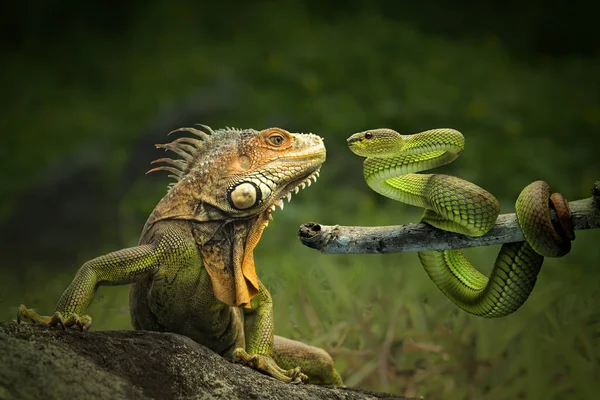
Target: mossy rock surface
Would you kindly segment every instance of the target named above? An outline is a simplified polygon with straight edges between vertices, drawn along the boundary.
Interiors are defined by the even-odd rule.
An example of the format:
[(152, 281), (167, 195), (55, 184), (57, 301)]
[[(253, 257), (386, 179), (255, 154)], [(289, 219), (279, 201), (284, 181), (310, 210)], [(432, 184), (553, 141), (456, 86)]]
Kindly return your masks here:
[(243, 366), (234, 364), (188, 338), (178, 334), (139, 331), (113, 331), (81, 332), (51, 328), (37, 325), (17, 325), (13, 323), (0, 324), (0, 399), (11, 399), (210, 399), (214, 398), (231, 399), (405, 399), (405, 397), (342, 388), (284, 384)]

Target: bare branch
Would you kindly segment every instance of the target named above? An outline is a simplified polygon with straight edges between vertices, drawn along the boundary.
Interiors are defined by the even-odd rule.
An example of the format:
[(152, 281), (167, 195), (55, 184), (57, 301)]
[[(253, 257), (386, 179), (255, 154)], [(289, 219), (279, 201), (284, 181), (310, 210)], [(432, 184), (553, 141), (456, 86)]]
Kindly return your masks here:
[[(472, 237), (440, 230), (424, 223), (389, 226), (368, 227), (360, 226), (343, 226), (337, 225), (331, 226), (310, 222), (300, 226), (298, 235), (302, 243), (307, 246), (326, 253), (364, 254), (369, 253), (385, 253), (432, 250), (443, 250), (500, 244), (523, 241), (524, 237), (517, 221), (516, 214), (501, 214), (491, 230), (486, 234), (480, 237)], [(600, 228), (600, 181), (596, 181), (592, 191), (593, 197), (581, 200), (577, 200), (569, 203), (574, 229), (579, 230)], [(556, 220), (556, 214), (551, 211), (551, 219)]]

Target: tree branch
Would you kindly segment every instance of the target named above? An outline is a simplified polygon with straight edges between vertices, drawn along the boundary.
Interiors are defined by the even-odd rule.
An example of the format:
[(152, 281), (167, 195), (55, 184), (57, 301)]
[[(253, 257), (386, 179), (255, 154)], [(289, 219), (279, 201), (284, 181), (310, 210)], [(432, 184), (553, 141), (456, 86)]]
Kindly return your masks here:
[[(301, 225), (298, 234), (299, 238), (304, 245), (326, 253), (362, 254), (369, 253), (385, 253), (432, 250), (444, 250), (501, 244), (523, 241), (524, 237), (517, 221), (516, 214), (501, 214), (491, 230), (485, 235), (478, 237), (471, 237), (438, 229), (423, 223), (394, 226), (365, 227), (359, 226), (342, 226), (338, 225), (330, 226), (311, 222)], [(596, 181), (592, 190), (593, 197), (581, 200), (577, 200), (569, 203), (574, 229), (579, 230), (600, 228), (600, 181)], [(556, 220), (556, 213), (551, 210), (551, 220)]]

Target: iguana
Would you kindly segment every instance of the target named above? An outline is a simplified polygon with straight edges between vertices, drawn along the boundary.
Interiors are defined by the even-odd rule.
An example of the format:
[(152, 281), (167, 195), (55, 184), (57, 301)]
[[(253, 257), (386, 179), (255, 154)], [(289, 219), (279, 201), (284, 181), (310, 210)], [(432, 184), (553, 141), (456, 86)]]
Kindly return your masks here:
[(176, 182), (170, 184), (168, 191), (152, 212), (143, 229), (138, 246), (113, 252), (86, 262), (78, 271), (73, 281), (63, 294), (53, 315), (44, 318), (21, 304), (16, 321), (21, 321), (88, 330), (92, 320), (84, 312), (99, 286), (131, 284), (130, 305), (132, 324), (135, 329), (181, 333), (226, 357), (230, 357), (284, 382), (343, 385), (341, 377), (335, 369), (330, 355), (322, 349), (274, 335), (272, 297), (255, 273), (253, 252), (277, 205), (283, 209), (283, 202), (316, 179), (327, 155), (323, 140), (314, 134), (295, 134), (279, 128), (260, 130), (227, 128), (214, 131), (203, 124), (206, 132), (195, 128), (181, 128), (174, 131), (190, 132), (196, 137), (183, 136), (170, 143), (155, 146), (177, 153), (182, 159), (160, 158), (152, 163), (165, 163), (149, 171), (169, 170)]

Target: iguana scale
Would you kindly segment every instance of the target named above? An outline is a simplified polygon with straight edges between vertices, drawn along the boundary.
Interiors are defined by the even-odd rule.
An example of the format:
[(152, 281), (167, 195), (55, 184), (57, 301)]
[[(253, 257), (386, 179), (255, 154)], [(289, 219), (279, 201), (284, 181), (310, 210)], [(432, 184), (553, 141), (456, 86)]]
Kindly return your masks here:
[(182, 159), (161, 158), (155, 161), (165, 164), (148, 171), (168, 170), (176, 180), (151, 214), (143, 229), (138, 246), (113, 252), (86, 262), (78, 271), (73, 281), (60, 298), (55, 314), (45, 318), (21, 305), (17, 320), (84, 329), (91, 325), (91, 318), (83, 314), (99, 286), (131, 283), (130, 304), (132, 323), (135, 329), (181, 333), (227, 357), (231, 357), (284, 382), (305, 382), (342, 385), (342, 381), (329, 354), (319, 348), (274, 335), (272, 300), (268, 291), (258, 278), (254, 266), (253, 252), (277, 205), (283, 206), (283, 201), (317, 178), (326, 153), (322, 138), (312, 134), (294, 134), (279, 128), (261, 130), (228, 128), (214, 131), (208, 127), (204, 127), (208, 133), (194, 128), (182, 128), (175, 131), (191, 132), (195, 137), (183, 136), (170, 143), (156, 146), (177, 153)]

